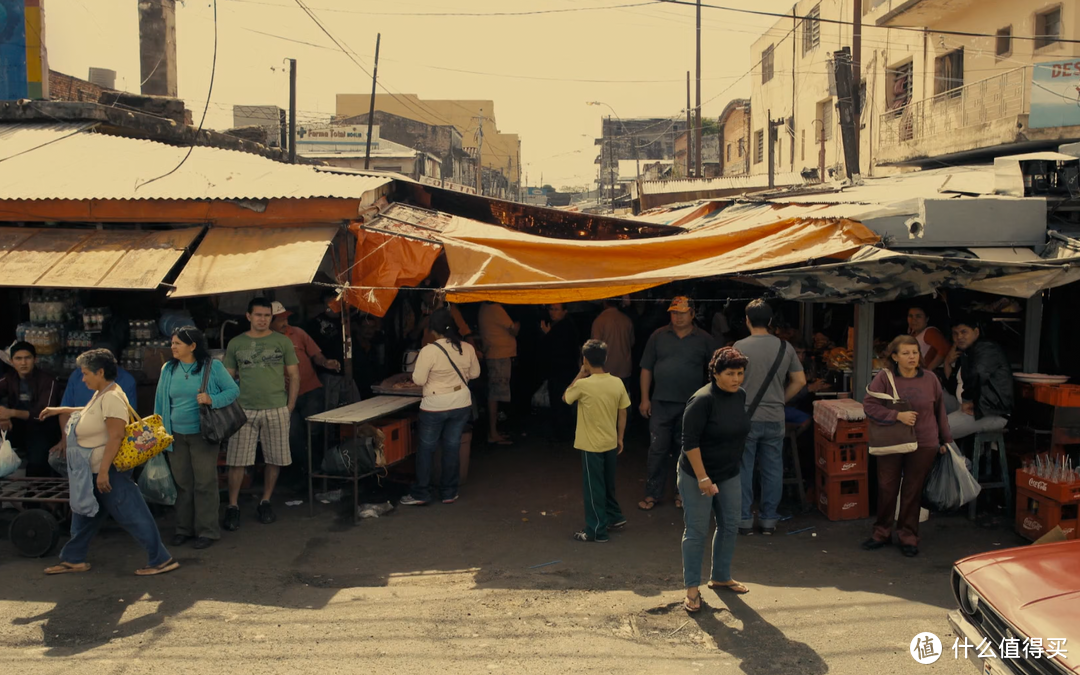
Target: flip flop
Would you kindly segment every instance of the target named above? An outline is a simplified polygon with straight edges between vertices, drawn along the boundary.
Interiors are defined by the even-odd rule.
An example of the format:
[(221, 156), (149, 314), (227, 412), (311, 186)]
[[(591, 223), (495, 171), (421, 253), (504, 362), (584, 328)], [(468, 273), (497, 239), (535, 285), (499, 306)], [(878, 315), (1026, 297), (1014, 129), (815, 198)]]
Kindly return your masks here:
[[(703, 604), (703, 600), (700, 591), (696, 598), (685, 597), (683, 604), (684, 608), (687, 613), (695, 613), (701, 610)], [(694, 604), (693, 600), (696, 600), (696, 604)]]
[(724, 583), (713, 581), (708, 582), (708, 588), (715, 590), (723, 589), (740, 595), (749, 593), (749, 588), (737, 581), (731, 580), (731, 581)]
[(641, 510), (646, 511), (650, 511), (656, 507), (659, 502), (652, 497), (648, 497), (643, 500), (639, 502), (637, 506)]
[(139, 576), (151, 576), (166, 573), (177, 569), (180, 565), (176, 560), (171, 558), (167, 561), (157, 566), (146, 567), (136, 570), (135, 574)]
[(674, 503), (676, 508), (678, 509), (682, 509), (683, 507), (683, 502), (681, 498), (682, 497), (677, 497)]
[(46, 568), (43, 572), (47, 575), (57, 575), (61, 574), (86, 572), (91, 569), (91, 565), (85, 562), (81, 563), (76, 563), (62, 562), (58, 565)]

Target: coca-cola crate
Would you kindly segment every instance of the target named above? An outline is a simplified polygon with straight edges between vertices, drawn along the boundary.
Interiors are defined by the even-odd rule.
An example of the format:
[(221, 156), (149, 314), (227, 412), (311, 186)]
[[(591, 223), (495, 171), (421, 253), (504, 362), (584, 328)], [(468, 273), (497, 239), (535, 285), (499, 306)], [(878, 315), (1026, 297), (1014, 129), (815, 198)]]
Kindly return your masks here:
[(829, 440), (838, 443), (868, 443), (869, 438), (868, 425), (867, 420), (855, 421), (838, 420), (835, 432), (831, 438), (818, 426), (818, 432)]
[(869, 517), (870, 511), (867, 474), (831, 476), (820, 469), (816, 469), (815, 489), (818, 509), (831, 521), (852, 520)]
[(1054, 482), (1018, 468), (1016, 475), (1016, 482), (1018, 489), (1022, 489), (1045, 496), (1061, 504), (1080, 502), (1080, 482), (1065, 483), (1061, 482)]
[(411, 453), (409, 442), (410, 433), (408, 420), (402, 419), (383, 419), (371, 424), (382, 432), (385, 438), (383, 448), (385, 461), (387, 465), (393, 464), (402, 460)]
[(865, 474), (868, 470), (868, 446), (867, 442), (849, 443), (843, 443), (829, 440), (822, 433), (815, 433), (815, 466), (830, 476), (853, 474)]
[(1015, 532), (1028, 539), (1034, 541), (1040, 538), (1056, 526), (1060, 526), (1067, 539), (1076, 539), (1080, 522), (1080, 503), (1062, 504), (1046, 496), (1021, 487), (1017, 491)]

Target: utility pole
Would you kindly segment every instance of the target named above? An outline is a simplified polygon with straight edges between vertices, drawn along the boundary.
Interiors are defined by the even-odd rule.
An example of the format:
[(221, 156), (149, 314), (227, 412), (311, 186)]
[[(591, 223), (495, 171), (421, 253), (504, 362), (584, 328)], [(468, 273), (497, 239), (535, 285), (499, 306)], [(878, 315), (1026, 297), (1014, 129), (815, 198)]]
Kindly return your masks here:
[(290, 65), (290, 81), (289, 144), (288, 146), (290, 163), (296, 164), (296, 126), (297, 96), (297, 64), (296, 59), (289, 59)]
[(692, 148), (693, 144), (691, 98), (691, 94), (690, 71), (687, 71), (687, 85), (686, 122), (686, 177), (693, 177)]
[(483, 114), (483, 110), (481, 107), (479, 115), (473, 118), (478, 121), (478, 129), (477, 133), (478, 141), (477, 164), (476, 187), (478, 195), (483, 195), (483, 166), (482, 161), (483, 139), (483, 123), (486, 118)]
[(860, 175), (859, 158), (859, 152), (856, 133), (857, 123), (853, 98), (853, 85), (852, 80), (853, 72), (850, 49), (845, 46), (842, 50), (834, 52), (834, 64), (837, 95), (837, 106), (839, 114), (847, 177), (852, 181), (856, 181)]
[(775, 143), (777, 136), (777, 129), (785, 124), (783, 119), (773, 121), (771, 117), (771, 110), (767, 110), (768, 132), (768, 187), (771, 189), (775, 187)]
[(796, 89), (797, 53), (798, 20), (797, 15), (797, 4), (793, 8), (792, 54), (793, 58), (792, 63), (792, 92), (791, 123), (790, 127), (792, 135), (791, 140), (791, 149), (790, 153), (791, 161), (791, 172), (794, 173), (795, 163), (795, 134), (796, 100), (797, 96)]
[(861, 107), (862, 39), (862, 0), (853, 0), (852, 68), (853, 83), (852, 88), (852, 102), (855, 121), (853, 130), (854, 136), (855, 161), (854, 174), (860, 174), (861, 170), (859, 157), (861, 152), (861, 117), (860, 113)]
[(376, 97), (377, 76), (379, 57), (381, 38), (381, 33), (378, 33), (375, 52), (374, 67), (372, 77), (372, 90), (369, 109), (369, 117), (368, 121), (364, 168), (367, 170), (370, 168), (370, 162), (372, 139), (374, 117)]
[(702, 149), (701, 70), (701, 0), (697, 0), (696, 13), (696, 122), (695, 145), (695, 175), (699, 178), (703, 177), (702, 160)]
[[(614, 134), (609, 134), (609, 166), (610, 188), (610, 193), (611, 213), (615, 214), (615, 200), (616, 168), (618, 165), (618, 160), (614, 151)], [(611, 117), (609, 114), (607, 127), (611, 128)]]
[(288, 147), (289, 134), (288, 127), (287, 113), (284, 109), (279, 109), (279, 144), (282, 152), (286, 152)]

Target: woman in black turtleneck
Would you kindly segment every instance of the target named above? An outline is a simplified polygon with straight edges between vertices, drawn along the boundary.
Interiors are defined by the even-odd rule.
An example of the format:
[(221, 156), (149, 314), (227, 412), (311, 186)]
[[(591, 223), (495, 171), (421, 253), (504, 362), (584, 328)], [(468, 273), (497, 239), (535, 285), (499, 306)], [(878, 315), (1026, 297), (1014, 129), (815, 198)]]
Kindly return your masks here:
[(731, 578), (730, 570), (741, 511), (740, 465), (751, 422), (746, 412), (746, 393), (741, 387), (748, 359), (735, 348), (725, 347), (715, 352), (710, 364), (711, 382), (696, 392), (687, 403), (683, 419), (683, 448), (679, 463), (678, 488), (683, 501), (685, 528), (682, 543), (682, 551), (686, 597), (684, 605), (688, 613), (700, 610), (702, 601), (699, 589), (706, 536), (711, 515), (715, 512), (717, 527), (713, 539), (710, 588), (726, 590), (740, 594), (747, 593), (749, 589)]

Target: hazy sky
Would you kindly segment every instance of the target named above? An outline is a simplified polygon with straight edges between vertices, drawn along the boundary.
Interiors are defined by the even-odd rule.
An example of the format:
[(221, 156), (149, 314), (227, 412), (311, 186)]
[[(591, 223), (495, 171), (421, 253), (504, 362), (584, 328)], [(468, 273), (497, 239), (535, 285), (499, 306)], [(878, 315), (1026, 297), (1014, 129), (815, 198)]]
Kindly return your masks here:
[[(595, 179), (598, 148), (592, 143), (609, 108), (586, 106), (586, 101), (606, 101), (621, 117), (679, 115), (685, 105), (685, 73), (694, 68), (694, 8), (655, 2), (638, 7), (520, 16), (492, 16), (496, 12), (521, 12), (637, 4), (632, 0), (304, 0), (337, 39), (358, 55), (360, 61), (370, 72), (376, 33), (382, 34), (379, 80), (394, 93), (414, 93), (423, 98), (492, 99), (500, 131), (520, 134), (522, 141), (522, 163), (530, 184), (583, 185)], [(218, 0), (218, 59), (206, 127), (223, 129), (232, 125), (232, 104), (288, 104), (288, 74), (283, 59), (297, 58), (299, 118), (333, 113), (336, 93), (369, 93), (371, 81), (292, 0)], [(117, 70), (117, 88), (138, 92), (140, 83), (137, 3), (132, 0), (44, 0), (50, 67), (86, 79), (90, 65)], [(716, 117), (731, 98), (750, 95), (750, 77), (737, 80), (753, 65), (749, 45), (774, 22), (772, 18), (703, 9), (703, 114)], [(212, 0), (177, 0), (177, 24), (179, 91), (199, 121), (210, 82), (214, 29)], [(731, 6), (790, 13), (792, 0), (724, 0)], [(487, 14), (483, 16), (423, 16), (446, 12)]]

